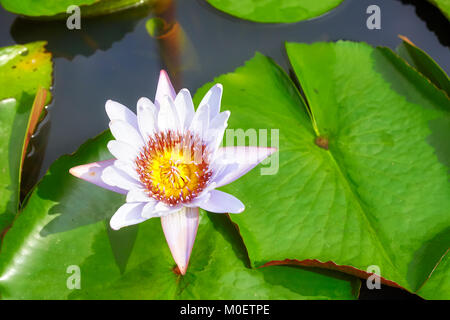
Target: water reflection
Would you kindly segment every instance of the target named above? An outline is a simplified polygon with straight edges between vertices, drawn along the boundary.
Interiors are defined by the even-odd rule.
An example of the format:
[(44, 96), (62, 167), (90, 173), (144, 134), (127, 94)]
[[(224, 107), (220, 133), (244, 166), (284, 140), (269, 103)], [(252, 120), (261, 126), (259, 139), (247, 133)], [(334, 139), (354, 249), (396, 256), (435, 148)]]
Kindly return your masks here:
[(160, 58), (165, 68), (168, 72), (175, 88), (181, 88), (183, 82), (182, 73), (188, 71), (198, 68), (198, 59), (196, 51), (191, 41), (181, 25), (175, 18), (176, 7), (173, 3), (165, 12), (152, 18), (147, 21), (146, 26), (147, 31), (151, 37), (157, 40)]
[(419, 0), (400, 0), (403, 4), (410, 5), (414, 5), (416, 13), (426, 24), (429, 30), (435, 33), (439, 40), (442, 45), (449, 47), (450, 45), (450, 38), (448, 32), (450, 29), (450, 22), (446, 18), (440, 11), (439, 9), (427, 1)]
[[(12, 24), (10, 31), (13, 38), (16, 42), (21, 44), (45, 39), (48, 43), (47, 49), (53, 53), (54, 57), (62, 57), (71, 60), (77, 55), (82, 55), (87, 57), (92, 55), (98, 50), (107, 51), (114, 43), (123, 39), (126, 34), (132, 32), (139, 21), (144, 18), (157, 11), (163, 11), (166, 6), (160, 6), (156, 7), (147, 5), (104, 16), (82, 19), (81, 30), (67, 30), (66, 20), (48, 21), (30, 20), (18, 17)], [(162, 1), (163, 4), (172, 1)]]

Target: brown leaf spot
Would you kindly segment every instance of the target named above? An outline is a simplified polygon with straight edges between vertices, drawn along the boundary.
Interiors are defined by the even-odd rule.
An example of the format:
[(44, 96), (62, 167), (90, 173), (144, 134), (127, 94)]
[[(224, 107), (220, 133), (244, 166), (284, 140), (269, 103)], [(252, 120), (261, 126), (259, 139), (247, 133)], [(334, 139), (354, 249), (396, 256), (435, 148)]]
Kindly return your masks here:
[(315, 140), (315, 144), (321, 148), (328, 150), (329, 148), (329, 142), (328, 138), (324, 137), (317, 137)]

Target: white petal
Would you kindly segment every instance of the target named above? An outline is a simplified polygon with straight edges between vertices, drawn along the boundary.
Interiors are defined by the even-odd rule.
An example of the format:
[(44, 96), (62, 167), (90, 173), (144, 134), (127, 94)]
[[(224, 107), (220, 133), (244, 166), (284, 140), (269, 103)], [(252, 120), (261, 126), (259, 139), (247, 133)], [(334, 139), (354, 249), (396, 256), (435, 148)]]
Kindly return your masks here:
[(134, 162), (137, 158), (139, 154), (139, 151), (134, 147), (129, 144), (122, 141), (112, 140), (110, 141), (109, 141), (107, 145), (108, 149), (113, 156), (120, 160), (128, 162)]
[(162, 100), (160, 109), (158, 115), (158, 127), (160, 131), (166, 131), (171, 130), (175, 132), (181, 130), (180, 124), (176, 110), (174, 102), (168, 95)]
[(159, 108), (164, 96), (168, 96), (172, 98), (173, 99), (175, 99), (176, 95), (175, 91), (172, 85), (169, 77), (166, 72), (167, 71), (161, 70), (157, 88), (155, 98), (155, 105)]
[(145, 204), (145, 205), (142, 212), (142, 216), (146, 218), (159, 217), (158, 213), (154, 210), (154, 208), (157, 203), (157, 201), (150, 201)]
[(209, 200), (210, 196), (210, 191), (214, 190), (216, 188), (216, 184), (215, 182), (211, 182), (199, 195), (190, 202), (186, 204), (184, 204), (184, 206), (189, 207), (200, 207), (202, 206), (200, 205)]
[(118, 160), (117, 159), (114, 163), (114, 167), (122, 171), (132, 178), (137, 181), (140, 181), (140, 179), (135, 166), (134, 163), (126, 161)]
[(188, 129), (190, 125), (195, 112), (194, 106), (190, 92), (186, 89), (182, 89), (176, 97), (175, 101), (174, 101), (180, 122), (181, 128)]
[(119, 208), (110, 220), (110, 224), (111, 228), (115, 230), (119, 230), (120, 228), (140, 223), (148, 219), (142, 216), (142, 211), (145, 203), (125, 203)]
[(103, 170), (101, 177), (104, 183), (114, 187), (118, 187), (125, 190), (129, 190), (141, 188), (142, 184), (131, 177), (121, 170), (118, 169), (113, 166), (109, 166)]
[(181, 209), (182, 207), (181, 205), (171, 206), (168, 205), (162, 202), (158, 202), (155, 204), (154, 211), (160, 216), (165, 216), (172, 213), (177, 211)]
[(199, 222), (199, 217), (198, 208), (182, 208), (181, 210), (161, 218), (161, 223), (166, 239), (175, 262), (183, 276), (186, 273), (192, 249), (194, 244)]
[(224, 132), (228, 125), (228, 120), (230, 116), (230, 111), (224, 111), (216, 116), (209, 125), (209, 128), (207, 138), (207, 142), (211, 147), (213, 151), (216, 151), (219, 147), (223, 139)]
[(94, 184), (100, 187), (122, 194), (126, 194), (127, 190), (106, 184), (101, 178), (103, 171), (108, 167), (112, 166), (115, 160), (116, 159), (107, 160), (91, 163), (74, 167), (68, 171), (74, 176), (81, 179)]
[(209, 126), (209, 105), (205, 104), (198, 108), (194, 116), (190, 126), (189, 131), (190, 131), (197, 134), (203, 141), (207, 137)]
[(221, 191), (215, 190), (210, 191), (210, 197), (208, 201), (204, 202), (200, 207), (205, 210), (210, 212), (221, 213), (241, 213), (245, 208), (244, 204), (240, 200), (233, 196), (227, 193)]
[(205, 192), (195, 198), (195, 199), (188, 203), (184, 204), (184, 206), (189, 207), (200, 207), (204, 202), (208, 201), (210, 196), (210, 192), (208, 191), (209, 192)]
[(209, 104), (210, 108), (210, 117), (211, 121), (213, 119), (219, 114), (222, 96), (223, 88), (221, 84), (216, 84), (207, 92), (201, 101), (199, 105), (199, 109), (202, 105)]
[(149, 197), (145, 190), (140, 188), (141, 189), (133, 189), (129, 191), (126, 198), (126, 202), (152, 202), (154, 206), (156, 203), (155, 199)]
[(105, 109), (107, 114), (111, 121), (116, 120), (120, 120), (124, 121), (128, 123), (135, 128), (137, 128), (137, 120), (136, 116), (130, 109), (123, 105), (117, 102), (110, 100), (108, 100), (105, 105)]
[(213, 166), (219, 174), (212, 178), (212, 181), (216, 182), (218, 187), (223, 186), (232, 182), (244, 175), (277, 150), (274, 148), (250, 147), (225, 147), (217, 149)]
[(109, 125), (111, 132), (116, 139), (116, 140), (124, 142), (134, 147), (139, 150), (143, 147), (144, 143), (142, 137), (138, 131), (133, 127), (125, 121), (117, 120), (112, 120)]
[(143, 97), (138, 100), (137, 107), (137, 119), (140, 132), (143, 138), (146, 139), (155, 132), (157, 131), (157, 121), (158, 111), (155, 105), (147, 98)]

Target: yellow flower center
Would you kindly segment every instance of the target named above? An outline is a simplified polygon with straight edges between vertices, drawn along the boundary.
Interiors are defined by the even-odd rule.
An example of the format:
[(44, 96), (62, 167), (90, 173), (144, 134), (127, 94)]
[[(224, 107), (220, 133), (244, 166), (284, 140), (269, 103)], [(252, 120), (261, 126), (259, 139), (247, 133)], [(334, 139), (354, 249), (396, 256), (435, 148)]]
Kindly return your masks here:
[(173, 206), (181, 203), (185, 203), (189, 202), (197, 196), (205, 187), (209, 181), (211, 175), (208, 164), (208, 153), (205, 146), (198, 137), (188, 133), (181, 135), (170, 131), (163, 133), (159, 133), (149, 139), (136, 161), (137, 171), (141, 181), (145, 186), (149, 196)]

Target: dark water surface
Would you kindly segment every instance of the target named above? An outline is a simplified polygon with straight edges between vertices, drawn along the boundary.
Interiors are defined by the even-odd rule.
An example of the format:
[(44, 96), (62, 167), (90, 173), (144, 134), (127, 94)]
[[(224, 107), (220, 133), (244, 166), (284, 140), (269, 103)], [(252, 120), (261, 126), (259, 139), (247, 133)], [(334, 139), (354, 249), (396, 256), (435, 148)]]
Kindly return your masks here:
[[(160, 39), (151, 38), (145, 29), (145, 22), (156, 15), (144, 7), (105, 17), (82, 19), (81, 30), (67, 30), (65, 21), (49, 22), (30, 22), (0, 9), (0, 46), (43, 40), (49, 41), (48, 50), (54, 54), (54, 76), (53, 99), (46, 117), (32, 142), (32, 153), (24, 166), (31, 178), (24, 184), (29, 186), (48, 169), (52, 162), (63, 154), (72, 153), (85, 141), (108, 128), (108, 121), (104, 108), (105, 100), (112, 99), (120, 102), (135, 110), (138, 97), (147, 96), (153, 100), (160, 68), (167, 69), (178, 89), (185, 87), (195, 93), (196, 89), (220, 74), (230, 72), (251, 58), (257, 50), (271, 57), (288, 72), (289, 65), (284, 48), (284, 41), (307, 42), (345, 40), (364, 41), (374, 45), (388, 46), (393, 49), (401, 42), (397, 35), (405, 35), (427, 52), (449, 73), (450, 68), (449, 49), (450, 42), (449, 23), (437, 9), (423, 0), (347, 0), (335, 10), (321, 17), (308, 21), (290, 24), (260, 24), (243, 21), (226, 15), (211, 7), (204, 0), (177, 0), (165, 12), (157, 14), (169, 22), (178, 24), (167, 36)], [(366, 8), (374, 3), (381, 8), (381, 30), (368, 30), (366, 26)], [(363, 290), (361, 296), (368, 299), (381, 297), (408, 298), (407, 294), (392, 288), (374, 292)]]

